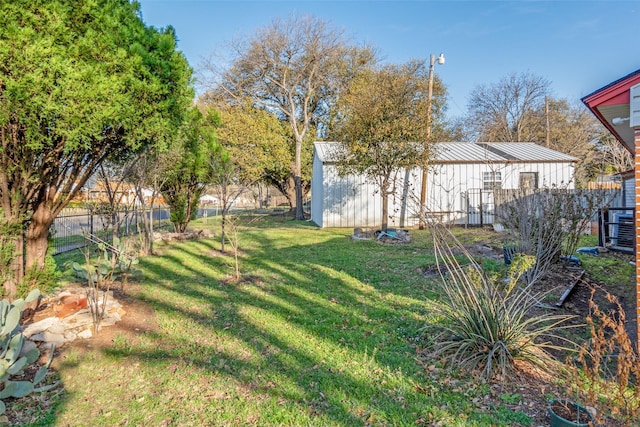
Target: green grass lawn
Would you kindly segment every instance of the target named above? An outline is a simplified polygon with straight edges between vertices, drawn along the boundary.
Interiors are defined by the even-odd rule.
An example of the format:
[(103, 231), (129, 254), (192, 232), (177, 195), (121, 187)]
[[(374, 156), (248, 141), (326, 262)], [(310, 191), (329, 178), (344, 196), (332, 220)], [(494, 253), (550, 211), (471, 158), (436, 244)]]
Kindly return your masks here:
[[(270, 218), (241, 228), (241, 283), (229, 279), (233, 274), (233, 256), (219, 254), (219, 238), (158, 245), (158, 255), (140, 259), (144, 276), (135, 287), (135, 297), (154, 309), (157, 327), (146, 333), (116, 336), (109, 348), (90, 351), (67, 349), (54, 364), (63, 384), (49, 413), (36, 414), (34, 425), (87, 426), (230, 426), (249, 425), (272, 426), (411, 426), (434, 423), (455, 426), (529, 425), (527, 415), (504, 408), (481, 410), (471, 401), (487, 389), (471, 390), (429, 375), (415, 357), (422, 327), (435, 321), (431, 316), (436, 285), (421, 274), (422, 267), (434, 263), (428, 231), (412, 231), (413, 243), (406, 245), (383, 245), (373, 241), (351, 241), (348, 236), (352, 230), (322, 229), (285, 219)], [(196, 222), (194, 228), (216, 227), (210, 219), (208, 223)]]

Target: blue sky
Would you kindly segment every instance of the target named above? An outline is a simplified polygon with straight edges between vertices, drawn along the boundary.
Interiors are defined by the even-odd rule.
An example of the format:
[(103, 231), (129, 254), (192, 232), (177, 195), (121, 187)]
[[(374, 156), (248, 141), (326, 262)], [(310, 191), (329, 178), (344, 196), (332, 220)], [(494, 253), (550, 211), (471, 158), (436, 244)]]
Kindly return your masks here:
[(444, 52), (447, 63), (436, 66), (435, 71), (449, 90), (449, 116), (460, 116), (466, 111), (470, 92), (480, 84), (490, 85), (513, 73), (529, 72), (550, 79), (553, 95), (573, 102), (603, 86), (640, 68), (640, 1), (433, 1), (427, 0), (399, 1), (345, 0), (341, 1), (229, 0), (140, 0), (144, 22), (155, 27), (174, 26), (179, 39), (179, 46), (195, 70), (213, 52), (224, 53), (225, 43), (235, 38), (253, 34), (256, 29), (268, 25), (275, 17), (287, 17), (292, 14), (312, 14), (345, 31), (354, 43), (368, 43), (376, 47), (387, 62), (400, 63), (416, 58), (428, 58), (430, 54)]

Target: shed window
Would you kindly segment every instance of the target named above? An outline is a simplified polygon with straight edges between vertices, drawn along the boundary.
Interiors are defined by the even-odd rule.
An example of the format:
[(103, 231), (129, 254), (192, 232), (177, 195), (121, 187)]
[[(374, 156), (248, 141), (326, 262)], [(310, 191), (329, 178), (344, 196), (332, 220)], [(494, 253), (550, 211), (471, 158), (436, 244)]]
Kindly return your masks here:
[(519, 187), (522, 189), (538, 189), (538, 172), (521, 172), (519, 176)]
[(502, 188), (502, 181), (501, 172), (483, 172), (483, 190), (491, 191), (492, 190), (498, 190)]

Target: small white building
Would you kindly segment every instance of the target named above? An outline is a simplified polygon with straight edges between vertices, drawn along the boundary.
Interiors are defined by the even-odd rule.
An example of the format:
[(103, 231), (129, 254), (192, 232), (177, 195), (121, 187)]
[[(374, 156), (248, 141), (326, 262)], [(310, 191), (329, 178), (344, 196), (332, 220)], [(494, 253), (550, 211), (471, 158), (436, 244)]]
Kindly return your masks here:
[[(446, 222), (479, 225), (493, 223), (493, 189), (535, 188), (549, 186), (563, 186), (573, 189), (573, 175), (576, 158), (532, 143), (477, 143), (454, 142), (435, 144), (434, 157), (430, 163), (427, 176), (426, 206), (429, 213)], [(381, 224), (381, 199), (376, 186), (361, 175), (339, 176), (336, 165), (337, 153), (342, 144), (335, 142), (315, 142), (311, 186), (311, 220), (321, 227), (375, 227)], [(402, 171), (398, 174), (397, 191), (389, 200), (389, 227), (409, 227), (418, 225), (421, 185), (421, 168), (408, 171)]]

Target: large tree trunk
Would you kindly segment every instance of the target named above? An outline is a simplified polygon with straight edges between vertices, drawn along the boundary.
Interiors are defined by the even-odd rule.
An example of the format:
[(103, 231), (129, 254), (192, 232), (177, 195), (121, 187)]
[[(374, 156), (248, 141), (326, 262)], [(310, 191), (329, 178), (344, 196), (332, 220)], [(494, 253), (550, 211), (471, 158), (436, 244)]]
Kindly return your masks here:
[[(293, 170), (293, 175), (295, 191), (295, 220), (304, 220), (303, 200), (303, 196), (301, 172), (301, 159), (302, 141), (304, 134), (304, 132), (297, 137), (295, 152), (295, 164)], [(295, 122), (294, 125), (295, 128)], [(305, 128), (306, 131), (306, 125)]]
[(191, 194), (187, 199), (186, 214), (184, 223), (180, 225), (181, 231), (179, 232), (183, 233), (187, 231), (190, 222), (193, 214), (194, 212), (194, 206)]
[(287, 200), (291, 212), (294, 212), (295, 206), (296, 195), (295, 190), (295, 185), (293, 175), (289, 174), (285, 180), (276, 179), (271, 176), (267, 176), (266, 179), (267, 184), (275, 187)]
[(55, 218), (51, 210), (44, 204), (39, 204), (34, 212), (26, 232), (26, 253), (25, 266), (27, 271), (33, 268), (40, 268), (44, 267), (45, 259), (48, 247), (48, 236), (49, 230)]
[(293, 213), (296, 208), (296, 197), (295, 182), (293, 177), (289, 177), (289, 182), (283, 192), (281, 189), (281, 193), (286, 197), (290, 210)]
[(295, 188), (295, 220), (305, 220), (303, 206), (302, 181), (301, 176), (294, 176)]
[(27, 209), (25, 204), (15, 203), (17, 199), (10, 193), (6, 183), (7, 177), (0, 172), (0, 207), (0, 282), (4, 290), (4, 294), (12, 297), (16, 295), (17, 291), (17, 287), (24, 275), (24, 233), (25, 221)]

